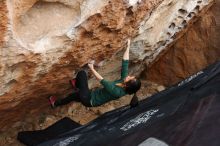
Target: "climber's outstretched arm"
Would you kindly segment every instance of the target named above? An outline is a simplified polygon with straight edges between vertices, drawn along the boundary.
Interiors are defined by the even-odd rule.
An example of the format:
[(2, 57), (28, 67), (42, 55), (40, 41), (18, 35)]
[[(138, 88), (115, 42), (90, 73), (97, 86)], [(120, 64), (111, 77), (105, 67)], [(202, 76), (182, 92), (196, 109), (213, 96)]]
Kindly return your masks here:
[(122, 62), (121, 73), (121, 80), (125, 80), (124, 79), (128, 74), (129, 59), (129, 55), (130, 43), (130, 39), (128, 39), (127, 43), (127, 47), (125, 52), (124, 53)]
[(92, 72), (99, 81), (100, 81), (104, 78), (94, 69), (94, 67), (93, 63), (89, 63), (88, 65)]
[(123, 60), (129, 60), (129, 55), (130, 43), (130, 39), (128, 39), (127, 43), (127, 47), (126, 51), (125, 51), (123, 56)]

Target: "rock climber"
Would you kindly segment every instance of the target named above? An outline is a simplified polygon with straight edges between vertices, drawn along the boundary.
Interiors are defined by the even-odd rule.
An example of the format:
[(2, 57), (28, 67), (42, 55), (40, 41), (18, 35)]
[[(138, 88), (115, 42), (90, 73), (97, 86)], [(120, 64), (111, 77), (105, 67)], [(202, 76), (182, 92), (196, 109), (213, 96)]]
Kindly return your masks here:
[(130, 40), (127, 41), (127, 46), (126, 50), (123, 55), (121, 73), (121, 78), (118, 80), (113, 81), (109, 81), (103, 78), (94, 68), (94, 63), (88, 63), (88, 66), (91, 70), (94, 75), (97, 79), (101, 83), (102, 87), (91, 90), (88, 87), (88, 80), (87, 73), (83, 70), (79, 71), (75, 79), (71, 80), (71, 82), (75, 89), (74, 92), (69, 95), (65, 98), (61, 99), (56, 99), (55, 95), (49, 97), (49, 101), (52, 107), (53, 108), (70, 103), (72, 101), (77, 101), (88, 107), (94, 107), (99, 106), (112, 100), (114, 100), (119, 99), (119, 98), (128, 94), (134, 94), (130, 104), (131, 106), (135, 106), (138, 104), (138, 100), (136, 94), (136, 92), (140, 89), (141, 85), (141, 81), (134, 76), (132, 76), (128, 75), (129, 55), (130, 44)]

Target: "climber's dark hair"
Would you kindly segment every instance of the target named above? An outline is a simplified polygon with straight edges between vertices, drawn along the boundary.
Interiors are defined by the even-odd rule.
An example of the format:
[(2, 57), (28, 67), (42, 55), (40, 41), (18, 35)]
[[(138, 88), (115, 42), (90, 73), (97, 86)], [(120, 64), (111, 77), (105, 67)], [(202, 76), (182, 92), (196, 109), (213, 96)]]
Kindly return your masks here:
[(134, 94), (135, 93), (140, 89), (141, 85), (141, 81), (138, 79), (133, 79), (135, 80), (131, 80), (127, 82), (125, 82), (125, 89), (126, 93), (130, 94)]
[(135, 92), (130, 102), (130, 108), (134, 108), (134, 107), (138, 106), (139, 102), (138, 98), (136, 94)]

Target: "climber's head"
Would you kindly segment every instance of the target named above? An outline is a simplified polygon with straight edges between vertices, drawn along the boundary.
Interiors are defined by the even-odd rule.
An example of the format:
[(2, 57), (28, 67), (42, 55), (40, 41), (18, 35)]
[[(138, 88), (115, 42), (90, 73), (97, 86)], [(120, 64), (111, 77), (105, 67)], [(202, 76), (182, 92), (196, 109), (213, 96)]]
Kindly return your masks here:
[(137, 92), (140, 88), (141, 87), (141, 83), (139, 79), (138, 79), (134, 76), (127, 76), (124, 80), (125, 90), (128, 94), (132, 94)]

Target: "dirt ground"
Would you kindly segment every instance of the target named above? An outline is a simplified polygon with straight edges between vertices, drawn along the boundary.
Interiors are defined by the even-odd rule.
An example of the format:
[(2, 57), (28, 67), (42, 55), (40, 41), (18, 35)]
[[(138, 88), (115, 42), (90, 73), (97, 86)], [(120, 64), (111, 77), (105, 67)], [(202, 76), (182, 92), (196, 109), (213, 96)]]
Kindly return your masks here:
[[(84, 107), (82, 104), (74, 102), (64, 106), (56, 108), (57, 109), (51, 109), (48, 105), (48, 110), (43, 113), (36, 118), (32, 117), (30, 117), (24, 120), (16, 122), (12, 127), (5, 132), (4, 133), (0, 133), (0, 146), (24, 146), (20, 142), (16, 140), (17, 134), (20, 131), (33, 130), (37, 130), (44, 129), (64, 117), (69, 117), (73, 120), (83, 125), (91, 121), (104, 113), (118, 108), (125, 105), (129, 104), (132, 97), (133, 96), (124, 96), (118, 100), (112, 101), (106, 104), (99, 107), (91, 107), (93, 108)], [(165, 89), (165, 87), (145, 80), (142, 80), (142, 85), (141, 89), (140, 89), (137, 94), (140, 101), (156, 93)]]

